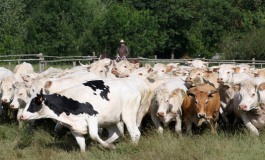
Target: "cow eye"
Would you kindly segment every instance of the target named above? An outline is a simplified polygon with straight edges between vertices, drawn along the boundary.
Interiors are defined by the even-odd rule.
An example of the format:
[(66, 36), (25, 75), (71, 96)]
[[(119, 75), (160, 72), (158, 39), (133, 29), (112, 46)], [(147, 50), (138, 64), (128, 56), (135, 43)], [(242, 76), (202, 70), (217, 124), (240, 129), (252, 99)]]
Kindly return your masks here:
[(254, 93), (250, 96), (253, 97), (255, 96), (255, 93)]
[(230, 72), (226, 72), (229, 74), (230, 74)]
[(103, 70), (100, 70), (100, 72), (103, 72)]
[(140, 73), (138, 75), (142, 76), (144, 74)]
[(13, 88), (9, 88), (9, 91), (13, 90), (11, 89)]
[(124, 68), (127, 68), (127, 66), (124, 66)]
[(23, 94), (24, 93), (19, 93), (19, 96), (22, 96)]
[(200, 72), (198, 75), (200, 76)]
[(161, 71), (164, 72), (164, 70)]

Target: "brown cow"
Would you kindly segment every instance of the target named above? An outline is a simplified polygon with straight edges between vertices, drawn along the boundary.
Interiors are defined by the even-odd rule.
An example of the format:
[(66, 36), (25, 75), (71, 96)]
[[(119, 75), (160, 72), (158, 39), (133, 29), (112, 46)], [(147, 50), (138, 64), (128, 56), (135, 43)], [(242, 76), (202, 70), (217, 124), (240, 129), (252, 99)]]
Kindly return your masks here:
[(210, 124), (211, 131), (212, 133), (216, 133), (217, 126), (217, 122), (219, 118), (220, 101), (220, 97), (218, 92), (216, 88), (208, 84), (202, 84), (204, 85), (197, 86), (192, 88), (187, 91), (187, 94), (183, 102), (182, 107), (185, 125), (186, 125), (187, 133), (192, 134), (192, 129), (191, 131), (192, 123), (193, 123), (198, 127), (200, 127), (203, 123)]

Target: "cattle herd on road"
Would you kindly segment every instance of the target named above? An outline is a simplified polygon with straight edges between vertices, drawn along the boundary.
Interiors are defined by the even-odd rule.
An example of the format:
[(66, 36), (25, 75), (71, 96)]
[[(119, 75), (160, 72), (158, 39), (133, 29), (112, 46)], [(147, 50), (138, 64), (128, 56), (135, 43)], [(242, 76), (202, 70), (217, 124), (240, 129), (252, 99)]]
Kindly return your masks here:
[[(49, 68), (43, 72), (39, 73), (34, 72), (32, 65), (26, 62), (17, 65), (13, 72), (0, 66), (1, 98), (1, 116), (9, 119), (10, 112), (14, 113), (20, 128), (29, 127), (38, 119), (50, 118), (54, 120), (54, 132), (59, 132), (64, 127), (68, 128), (76, 140), (82, 152), (86, 150), (85, 139), (84, 135), (88, 134), (90, 138), (96, 141), (106, 148), (115, 148), (114, 142), (120, 137), (124, 135), (125, 129), (131, 139), (132, 143), (137, 144), (140, 139), (143, 118), (148, 116), (159, 134), (163, 134), (164, 128), (169, 126), (171, 122), (175, 123), (175, 132), (180, 136), (184, 134), (193, 134), (193, 126), (200, 127), (205, 126), (215, 135), (218, 131), (218, 126), (222, 125), (226, 128), (241, 123), (253, 134), (258, 136), (261, 128), (265, 126), (265, 69), (256, 69), (246, 64), (235, 65), (231, 64), (225, 64), (209, 67), (207, 62), (199, 60), (192, 60), (183, 65), (176, 63), (165, 64), (159, 63), (153, 65), (147, 64), (143, 66), (139, 63), (134, 63), (124, 60), (118, 62), (105, 58), (89, 64), (84, 64), (68, 69)], [(102, 129), (106, 130), (108, 134), (107, 138), (102, 138)]]

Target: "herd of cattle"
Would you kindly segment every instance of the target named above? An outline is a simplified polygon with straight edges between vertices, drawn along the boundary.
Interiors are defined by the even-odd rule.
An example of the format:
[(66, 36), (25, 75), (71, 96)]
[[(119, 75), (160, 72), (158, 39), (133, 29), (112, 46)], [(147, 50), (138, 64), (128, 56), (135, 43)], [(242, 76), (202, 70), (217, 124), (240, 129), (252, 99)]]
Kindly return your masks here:
[[(113, 144), (120, 136), (124, 136), (125, 128), (130, 136), (133, 143), (137, 144), (141, 135), (140, 130), (143, 118), (148, 115), (159, 133), (163, 134), (163, 129), (168, 126), (170, 122), (175, 122), (175, 130), (178, 135), (185, 133), (192, 134), (192, 125), (199, 127), (206, 124), (212, 133), (216, 133), (220, 121), (227, 127), (242, 122), (251, 133), (259, 136), (259, 129), (265, 126), (265, 69), (256, 69), (246, 64), (235, 65), (229, 64), (208, 67), (208, 63), (200, 60), (193, 60), (184, 65), (176, 63), (165, 64), (159, 63), (152, 65), (146, 63), (144, 67), (139, 63), (132, 63), (126, 60), (118, 62), (106, 58), (89, 64), (83, 64), (79, 66), (64, 70), (52, 67), (41, 73), (35, 73), (32, 64), (24, 62), (16, 66), (13, 72), (0, 66), (1, 96), (1, 116), (7, 116), (7, 112), (15, 111), (19, 127), (31, 124), (37, 119), (50, 118), (56, 121), (55, 132), (59, 132), (63, 127), (67, 127), (75, 138), (81, 151), (85, 151), (86, 147), (84, 135), (89, 134), (90, 138), (97, 141), (105, 148), (116, 148)], [(108, 132), (108, 137), (104, 141), (101, 135), (102, 128)], [(10, 111), (6, 110), (6, 105)]]

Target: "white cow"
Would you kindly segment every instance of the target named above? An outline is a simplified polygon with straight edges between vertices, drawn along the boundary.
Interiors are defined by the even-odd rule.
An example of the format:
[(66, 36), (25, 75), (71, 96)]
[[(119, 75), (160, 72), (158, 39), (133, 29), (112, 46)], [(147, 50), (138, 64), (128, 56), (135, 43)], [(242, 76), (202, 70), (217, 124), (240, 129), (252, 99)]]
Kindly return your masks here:
[(208, 66), (208, 62), (205, 62), (201, 60), (191, 60), (193, 61), (189, 61), (187, 62), (189, 66), (194, 67), (192, 68), (197, 68), (206, 69)]
[(113, 60), (113, 65), (111, 70), (112, 74), (113, 74), (117, 77), (121, 77), (120, 78), (124, 77), (128, 77), (131, 72), (140, 67), (140, 63), (135, 63), (135, 64), (130, 62), (127, 60), (122, 60), (118, 62), (114, 61)]
[(32, 73), (34, 73), (34, 69), (32, 65), (30, 63), (24, 62), (23, 63), (16, 65), (15, 70), (14, 68), (14, 73), (17, 80), (19, 81), (23, 81), (21, 77), (21, 75)]
[(96, 74), (101, 77), (116, 77), (111, 73), (112, 69), (112, 68), (114, 61), (110, 60), (112, 59), (104, 58), (106, 59), (102, 59), (94, 62), (88, 65), (88, 64), (85, 65), (80, 62), (79, 62), (81, 66), (85, 67), (90, 72), (92, 72)]
[[(14, 73), (8, 69), (4, 68), (5, 67), (0, 67), (0, 84), (1, 84), (3, 79), (10, 76), (14, 75)], [(3, 107), (4, 106), (0, 105), (0, 115), (4, 114), (3, 113)], [(2, 98), (2, 90), (0, 87), (0, 95)], [(0, 99), (0, 104), (2, 104), (2, 102)]]
[(31, 86), (31, 87), (26, 84), (28, 83), (22, 82), (17, 82), (13, 84), (14, 90), (14, 97), (11, 103), (10, 104), (10, 108), (14, 110), (18, 110), (17, 115), (17, 119), (19, 124), (19, 128), (22, 128), (23, 124), (20, 118), (24, 109), (26, 105), (29, 101), (31, 97), (36, 96), (37, 89)]
[(235, 95), (234, 100), (234, 109), (236, 114), (243, 122), (246, 127), (255, 135), (259, 135), (259, 133), (258, 129), (264, 128), (265, 124), (265, 81), (262, 82), (264, 83), (258, 83), (257, 85), (257, 81), (255, 81), (249, 80), (242, 83), (235, 88), (239, 90), (238, 91)]
[(218, 77), (217, 73), (203, 69), (197, 68), (195, 68), (191, 70), (187, 78), (186, 77), (186, 82), (190, 84), (192, 86), (196, 86), (204, 84), (208, 84), (214, 86), (216, 88), (220, 87), (219, 86), (219, 84), (217, 82), (217, 77)]
[(2, 96), (1, 100), (3, 104), (7, 104), (11, 102), (13, 98), (14, 94), (14, 89), (13, 85), (16, 81), (17, 83), (17, 80), (14, 75), (13, 73), (13, 75), (3, 78), (1, 82), (1, 86)]
[(161, 125), (161, 121), (167, 127), (170, 122), (174, 121), (176, 122), (175, 129), (176, 132), (180, 135), (182, 131), (181, 125), (182, 123), (182, 115), (181, 106), (185, 96), (187, 89), (183, 82), (182, 82), (175, 80), (169, 80), (159, 85), (155, 90), (153, 102), (154, 103), (158, 104), (156, 105), (153, 104), (151, 110), (151, 114), (155, 114), (156, 115), (152, 115), (152, 119), (159, 132), (162, 133), (163, 129)]
[(219, 84), (218, 91), (219, 89), (220, 98), (221, 102), (221, 106), (220, 110), (221, 116), (227, 127), (229, 123), (228, 116), (229, 114), (233, 114), (233, 100), (235, 92), (232, 86), (240, 83), (252, 77), (245, 73), (235, 73), (235, 70), (236, 66), (229, 64), (224, 64), (222, 65), (221, 65), (218, 71), (218, 78), (217, 80)]

